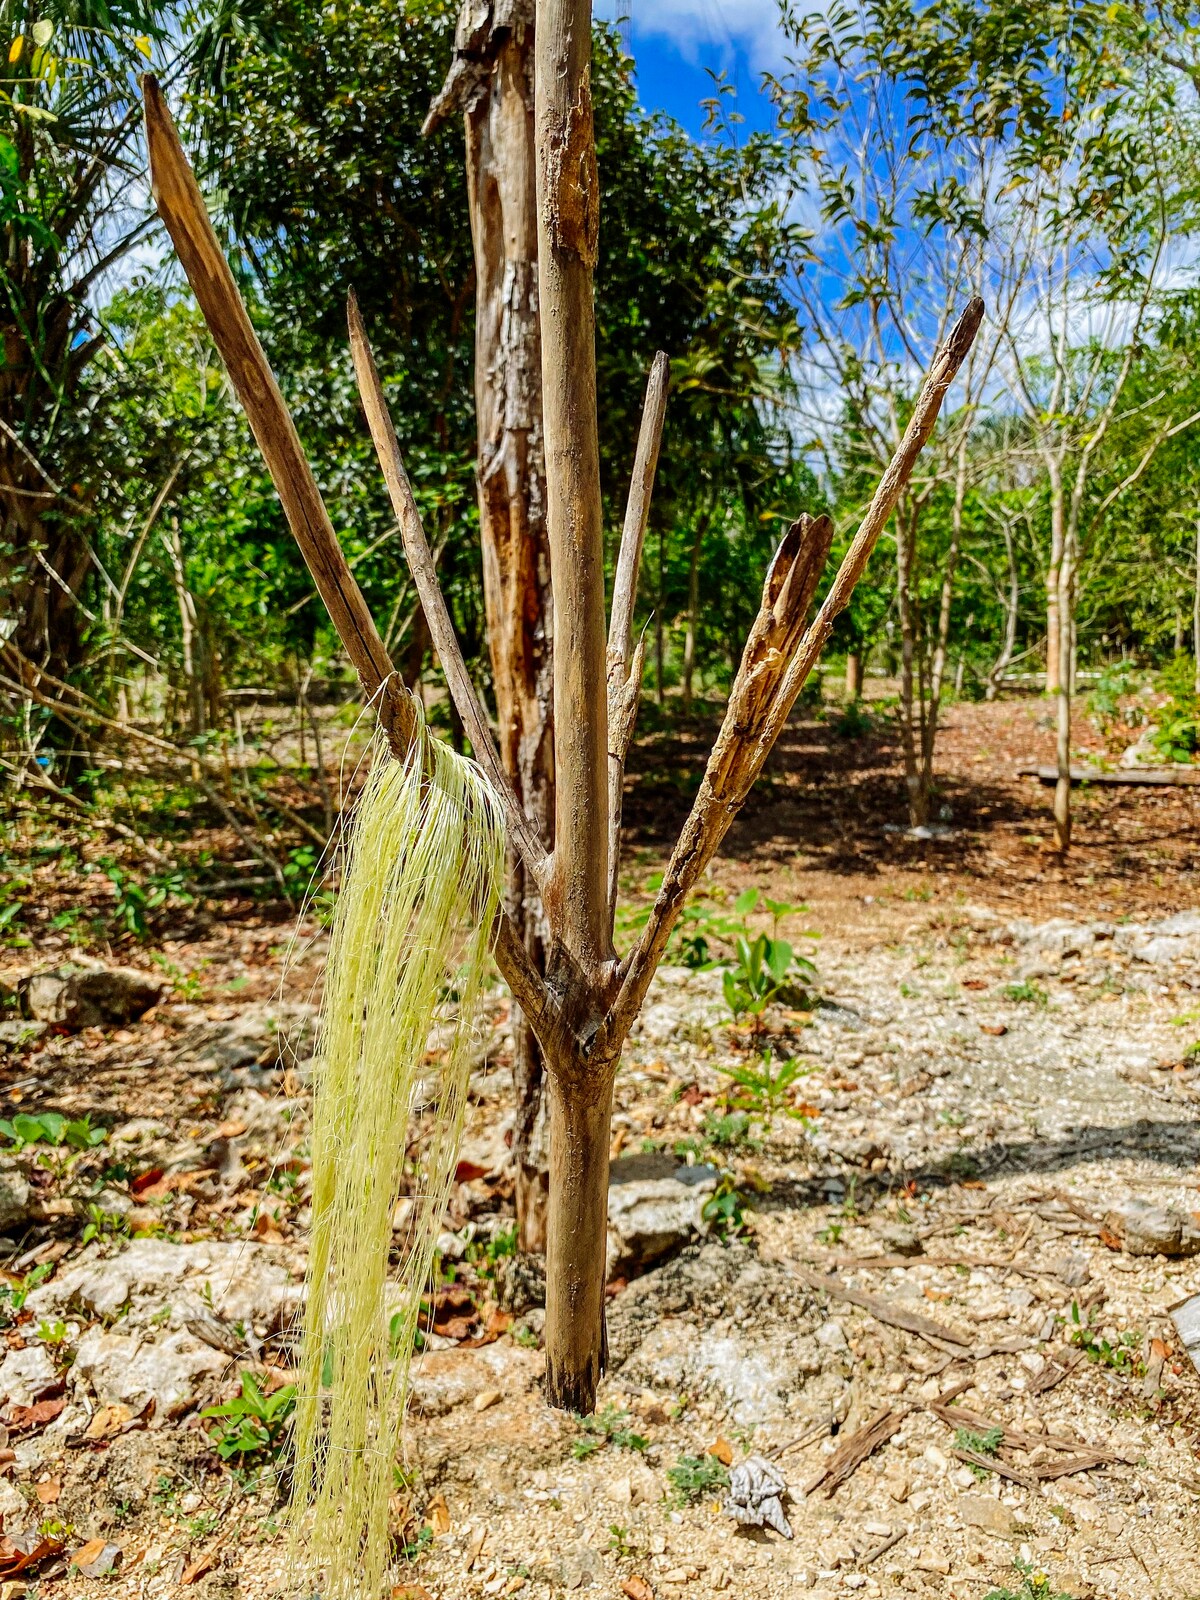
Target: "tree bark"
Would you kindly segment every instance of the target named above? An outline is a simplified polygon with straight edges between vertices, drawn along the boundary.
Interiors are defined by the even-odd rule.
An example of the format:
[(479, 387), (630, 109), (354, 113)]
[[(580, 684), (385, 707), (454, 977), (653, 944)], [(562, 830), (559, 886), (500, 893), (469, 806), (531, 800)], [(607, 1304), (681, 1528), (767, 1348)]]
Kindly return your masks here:
[(863, 684), (863, 657), (860, 651), (852, 651), (847, 653), (845, 665), (845, 688), (847, 701), (856, 701), (861, 697)]
[[(461, 105), (465, 118), (467, 179), (476, 279), (475, 380), (478, 494), (485, 602), (501, 760), (524, 810), (552, 845), (554, 824), (552, 606), (542, 417), (533, 95), (533, 0), (498, 0), (484, 9), (466, 0), (459, 21), (452, 70), (426, 124), (428, 130)], [(548, 1173), (543, 1096), (544, 1062), (540, 1045), (521, 1007), (514, 1005), (512, 1024), (517, 1105), (512, 1144), (519, 1249), (545, 1251)], [(515, 852), (511, 852), (505, 899), (536, 969), (545, 972), (546, 944), (541, 896), (525, 864)]]
[(699, 571), (702, 546), (709, 519), (706, 513), (697, 516), (689, 565), (688, 602), (683, 661), (683, 708), (686, 713), (690, 712), (692, 706), (696, 643), (699, 603)]
[(1060, 471), (1050, 470), (1051, 528), (1051, 554), (1046, 576), (1046, 605), (1047, 627), (1045, 694), (1058, 692), (1060, 678), (1061, 648), (1060, 627), (1061, 605), (1061, 568), (1064, 539), (1065, 507)]
[(1070, 755), (1074, 664), (1074, 579), (1075, 556), (1073, 530), (1069, 530), (1063, 541), (1059, 563), (1057, 601), (1058, 643), (1056, 702), (1056, 762), (1058, 774), (1054, 800), (1056, 847), (1064, 859), (1070, 850), (1072, 828)]
[[(598, 250), (599, 201), (591, 100), (591, 0), (538, 0), (534, 50), (539, 265), (548, 523), (555, 623), (554, 720), (555, 778), (555, 845), (546, 898), (556, 937), (549, 964), (551, 985), (578, 971), (590, 977), (588, 1010), (606, 1001), (614, 966), (607, 892), (607, 706), (605, 590), (597, 418), (592, 277)], [(603, 1361), (604, 1227), (608, 1178), (609, 1105), (615, 1057), (588, 1059), (579, 1043), (568, 1061), (551, 1061), (551, 1173), (547, 1270), (546, 1390), (549, 1403), (573, 1410), (590, 1411)], [(576, 1040), (589, 1040), (603, 1013), (574, 1018)]]

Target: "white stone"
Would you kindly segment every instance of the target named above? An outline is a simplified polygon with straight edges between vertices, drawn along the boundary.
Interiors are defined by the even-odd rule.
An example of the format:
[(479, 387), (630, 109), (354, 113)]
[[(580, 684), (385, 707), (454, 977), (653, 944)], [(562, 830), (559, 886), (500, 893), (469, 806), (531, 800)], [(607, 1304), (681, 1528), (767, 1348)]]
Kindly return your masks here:
[(98, 1326), (85, 1335), (78, 1346), (71, 1376), (76, 1387), (87, 1385), (99, 1404), (122, 1404), (138, 1415), (153, 1401), (155, 1423), (190, 1409), (204, 1380), (218, 1377), (230, 1366), (229, 1358), (180, 1330), (157, 1342), (148, 1342), (139, 1336), (106, 1332)]
[(60, 1381), (59, 1374), (43, 1345), (33, 1344), (21, 1350), (8, 1352), (0, 1366), (0, 1393), (9, 1405), (31, 1406), (39, 1395), (56, 1386)]

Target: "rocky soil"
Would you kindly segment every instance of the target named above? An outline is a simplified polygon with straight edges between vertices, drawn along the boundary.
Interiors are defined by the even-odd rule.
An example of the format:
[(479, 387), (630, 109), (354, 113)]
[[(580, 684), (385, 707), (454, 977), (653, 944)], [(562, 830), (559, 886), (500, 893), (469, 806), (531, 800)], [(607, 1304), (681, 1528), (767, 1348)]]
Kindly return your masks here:
[[(790, 728), (758, 801), (738, 822), (673, 955), (715, 964), (663, 969), (617, 1080), (610, 1208), (609, 1370), (595, 1420), (553, 1414), (539, 1398), (543, 1283), (538, 1261), (512, 1253), (508, 1001), (494, 994), (411, 1394), (406, 1461), (392, 1506), (399, 1559), (393, 1600), (585, 1594), (603, 1597), (922, 1595), (958, 1600), (1199, 1600), (1200, 1583), (1200, 934), (1197, 791), (1081, 794), (1078, 848), (1065, 868), (1046, 852), (1045, 796), (1015, 769), (1045, 757), (1051, 735), (1035, 702), (952, 708), (945, 732), (947, 819), (929, 839), (895, 829), (901, 787), (886, 721), (849, 740), (817, 720)], [(294, 1596), (285, 1543), (287, 1419), (308, 1210), (308, 1068), (324, 934), (242, 888), (157, 913), (147, 939), (81, 932), (115, 925), (107, 839), (66, 845), (34, 817), (26, 827), (23, 919), (0, 968), (0, 1596)], [(639, 742), (621, 936), (645, 904), (711, 729), (680, 723)], [(749, 931), (773, 931), (766, 896), (793, 901), (779, 931), (816, 961), (819, 1004), (734, 1023), (723, 994), (737, 895), (759, 888)], [(188, 842), (238, 872), (241, 842), (196, 827)]]
[[(732, 1025), (718, 969), (661, 973), (617, 1081), (608, 1316), (612, 1365), (595, 1422), (552, 1414), (539, 1399), (540, 1272), (513, 1254), (506, 1157), (506, 1003), (497, 995), (442, 1248), (455, 1276), (437, 1294), (411, 1397), (408, 1471), (393, 1510), (410, 1557), (397, 1573), (398, 1595), (601, 1594), (864, 1595), (1190, 1597), (1200, 1594), (1200, 1379), (1185, 1343), (1200, 1344), (1197, 1172), (1200, 1010), (1200, 913), (1137, 921), (1014, 920), (985, 906), (935, 898), (869, 904), (816, 950), (819, 1006)], [(286, 1388), (303, 1264), (309, 1004), (270, 1000), (276, 932), (250, 930), (204, 969), (205, 1002), (177, 975), (138, 1020), (9, 1022), (1, 1083), (15, 1119), (51, 1112), (106, 1135), (82, 1149), (44, 1132), (4, 1159), (0, 1206), (7, 1237), (0, 1573), (58, 1591), (156, 1596), (180, 1586), (261, 1597), (288, 1591), (280, 1482), (266, 1450), (216, 1454), (227, 1425), (199, 1412), (234, 1395), (247, 1371), (267, 1394)], [(784, 1532), (736, 1522), (728, 1498), (746, 1490), (748, 1461), (778, 1473)], [(58, 1018), (70, 1003), (48, 978), (23, 986), (15, 963), (8, 977)]]

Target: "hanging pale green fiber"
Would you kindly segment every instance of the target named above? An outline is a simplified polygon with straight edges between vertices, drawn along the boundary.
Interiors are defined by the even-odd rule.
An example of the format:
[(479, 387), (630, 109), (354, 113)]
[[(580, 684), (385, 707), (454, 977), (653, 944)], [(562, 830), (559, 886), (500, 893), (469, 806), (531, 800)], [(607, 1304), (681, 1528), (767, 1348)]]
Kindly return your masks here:
[[(293, 1548), (306, 1580), (316, 1582), (325, 1600), (376, 1600), (390, 1559), (388, 1504), (394, 1489), (410, 1363), (422, 1295), (428, 1289), (434, 1250), (457, 1158), (471, 1052), (503, 873), (504, 837), (499, 805), (481, 770), (422, 728), (406, 761), (378, 752), (342, 846), (341, 884), (331, 931), (315, 1070), (312, 1145), (313, 1196), (304, 1348), (296, 1419)], [(409, 1175), (416, 1207), (403, 1258), (389, 1277), (393, 1211), (404, 1182), (410, 1123), (419, 1102), (433, 1123)], [(427, 1057), (434, 1028), (439, 1050)]]

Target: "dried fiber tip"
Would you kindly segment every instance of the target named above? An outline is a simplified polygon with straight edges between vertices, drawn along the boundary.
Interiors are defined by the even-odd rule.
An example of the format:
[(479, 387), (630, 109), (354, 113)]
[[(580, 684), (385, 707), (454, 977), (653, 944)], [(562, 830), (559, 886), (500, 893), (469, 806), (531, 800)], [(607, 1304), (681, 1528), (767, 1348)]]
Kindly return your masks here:
[[(421, 728), (405, 762), (379, 750), (343, 842), (341, 885), (331, 930), (314, 1077), (312, 1152), (313, 1192), (305, 1334), (296, 1422), (292, 1553), (304, 1582), (318, 1584), (325, 1600), (376, 1600), (391, 1558), (388, 1511), (400, 1450), (403, 1409), (421, 1299), (429, 1284), (434, 1247), (456, 1165), (471, 1051), (504, 867), (504, 838), (499, 805), (483, 773)], [(432, 1131), (406, 1187), (417, 1204), (407, 1251), (389, 1282), (392, 1213), (404, 1181), (409, 1124), (418, 1088), (423, 1108), (432, 1103)], [(433, 1065), (425, 1057), (435, 1023), (441, 1052)]]

